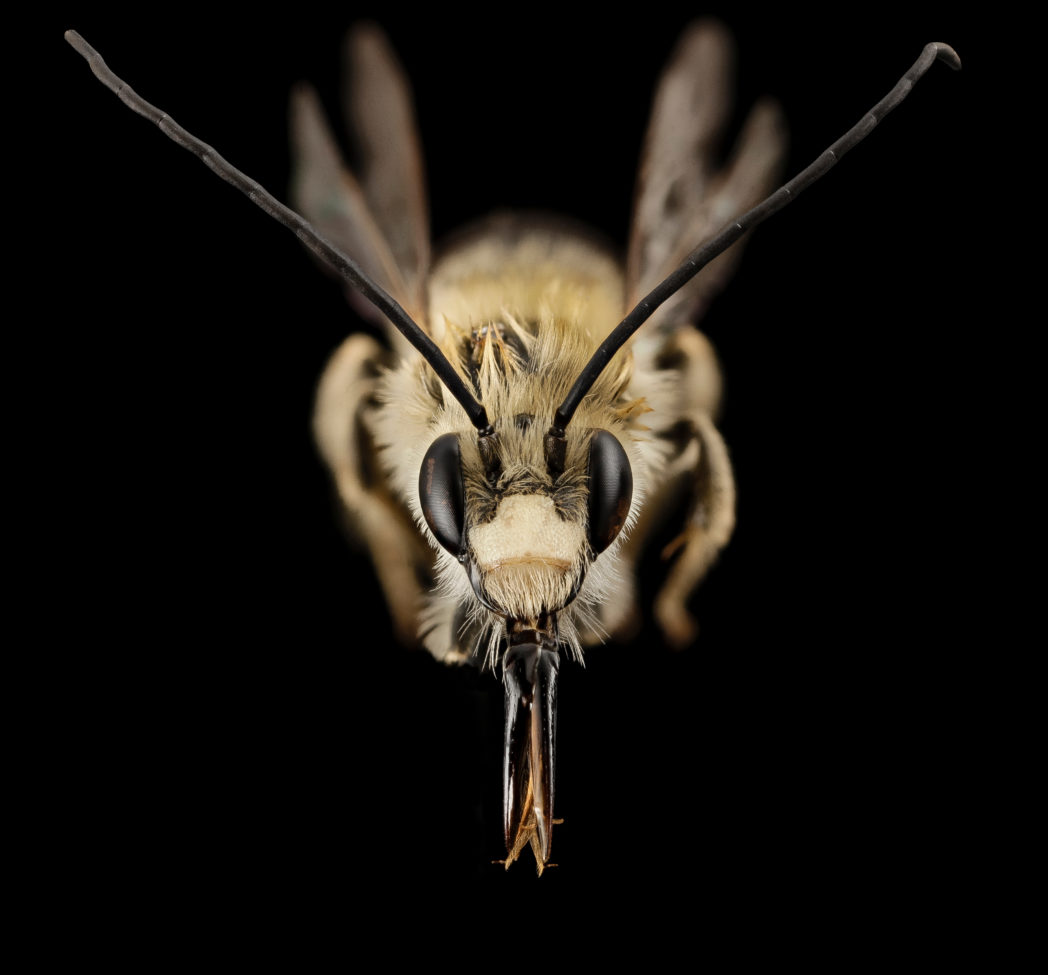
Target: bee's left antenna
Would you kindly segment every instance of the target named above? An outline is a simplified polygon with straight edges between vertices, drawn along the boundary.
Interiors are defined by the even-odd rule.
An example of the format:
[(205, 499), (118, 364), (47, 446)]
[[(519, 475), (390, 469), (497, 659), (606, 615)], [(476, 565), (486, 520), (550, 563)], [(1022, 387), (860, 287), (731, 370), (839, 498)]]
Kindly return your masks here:
[(663, 302), (679, 291), (708, 264), (722, 253), (745, 233), (793, 201), (801, 192), (828, 172), (844, 154), (861, 142), (885, 116), (903, 101), (916, 83), (937, 60), (942, 60), (955, 71), (961, 68), (960, 58), (950, 46), (940, 42), (926, 44), (918, 59), (896, 84), (890, 92), (812, 163), (762, 202), (724, 228), (714, 237), (691, 252), (681, 266), (661, 282), (633, 308), (597, 349), (555, 415), (550, 435), (556, 438), (563, 438), (563, 432), (582, 400), (611, 359)]
[(76, 31), (65, 32), (65, 39), (88, 63), (95, 76), (132, 110), (153, 122), (172, 140), (195, 155), (220, 177), (238, 189), (267, 214), (292, 231), (306, 246), (374, 304), (422, 355), (449, 391), (464, 409), (471, 422), (483, 437), (493, 432), (485, 410), (474, 397), (439, 348), (396, 301), (367, 275), (356, 263), (320, 235), (308, 221), (275, 198), (258, 183), (228, 162), (211, 147), (185, 130), (164, 112), (144, 99), (110, 70), (101, 57)]

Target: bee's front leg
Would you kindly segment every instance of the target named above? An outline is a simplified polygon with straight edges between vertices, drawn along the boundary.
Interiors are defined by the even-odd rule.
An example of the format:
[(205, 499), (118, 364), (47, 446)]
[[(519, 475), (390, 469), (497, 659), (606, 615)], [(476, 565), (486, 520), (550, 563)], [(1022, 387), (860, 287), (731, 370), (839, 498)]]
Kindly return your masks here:
[(735, 487), (733, 473), (725, 444), (707, 413), (695, 412), (683, 418), (691, 439), (688, 456), (694, 456), (694, 463), (690, 470), (690, 499), (687, 519), (681, 534), (663, 550), (664, 558), (677, 557), (666, 580), (656, 597), (653, 613), (668, 641), (675, 647), (684, 647), (694, 639), (698, 626), (686, 607), (689, 598), (731, 536), (735, 522)]
[(418, 644), (419, 614), (424, 600), (420, 580), (432, 576), (432, 554), (421, 538), (405, 508), (390, 491), (367, 421), (368, 412), (377, 408), (374, 399), (379, 373), (389, 354), (375, 339), (359, 334), (349, 337), (335, 352), (324, 371), (317, 393), (314, 417), (314, 432), (320, 452), (332, 473), (352, 531), (367, 548), (386, 599), (398, 639), (406, 645)]

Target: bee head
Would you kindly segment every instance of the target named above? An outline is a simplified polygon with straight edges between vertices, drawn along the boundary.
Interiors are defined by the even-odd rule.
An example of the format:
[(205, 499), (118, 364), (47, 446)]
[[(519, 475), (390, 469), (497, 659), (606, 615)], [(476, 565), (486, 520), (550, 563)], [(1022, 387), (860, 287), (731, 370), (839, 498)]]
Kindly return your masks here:
[(419, 479), (419, 496), (425, 520), (438, 543), (463, 565), (476, 595), (486, 608), (510, 621), (535, 623), (564, 609), (577, 597), (590, 564), (616, 540), (626, 521), (632, 500), (633, 480), (629, 459), (618, 437), (606, 429), (591, 429), (569, 439), (552, 437), (526, 415), (518, 415), (485, 437), (447, 433), (437, 438), (425, 453)]

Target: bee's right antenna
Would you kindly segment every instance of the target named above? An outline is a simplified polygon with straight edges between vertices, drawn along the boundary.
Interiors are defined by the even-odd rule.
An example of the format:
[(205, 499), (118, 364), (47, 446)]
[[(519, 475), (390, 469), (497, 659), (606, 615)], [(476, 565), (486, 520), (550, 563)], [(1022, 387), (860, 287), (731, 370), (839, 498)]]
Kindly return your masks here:
[(74, 31), (65, 32), (65, 39), (88, 63), (96, 77), (134, 111), (153, 122), (172, 140), (195, 155), (219, 176), (241, 191), (262, 210), (292, 231), (307, 247), (375, 305), (422, 355), (455, 399), (459, 402), (481, 437), (490, 436), (493, 431), (484, 408), (473, 396), (446, 357), (430, 338), (392, 297), (366, 274), (360, 266), (322, 237), (310, 223), (276, 199), (258, 183), (228, 162), (211, 147), (178, 125), (169, 115), (147, 101), (110, 70), (96, 50)]
[(727, 226), (711, 239), (694, 250), (680, 267), (661, 282), (633, 308), (597, 349), (556, 413), (548, 439), (562, 441), (565, 429), (580, 403), (610, 360), (660, 305), (682, 288), (701, 270), (745, 233), (791, 202), (805, 189), (828, 172), (843, 155), (863, 140), (884, 117), (904, 100), (914, 85), (936, 60), (942, 60), (954, 70), (960, 70), (961, 62), (955, 51), (944, 43), (934, 42), (926, 45), (918, 59), (887, 95), (878, 103), (852, 128), (795, 177), (762, 202)]

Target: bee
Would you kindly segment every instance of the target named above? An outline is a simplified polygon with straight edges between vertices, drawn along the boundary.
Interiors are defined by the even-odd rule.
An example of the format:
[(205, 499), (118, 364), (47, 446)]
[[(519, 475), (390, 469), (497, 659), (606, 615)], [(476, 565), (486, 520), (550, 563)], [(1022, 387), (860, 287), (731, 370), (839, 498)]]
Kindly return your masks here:
[(405, 324), (387, 325), (387, 342), (351, 335), (334, 355), (320, 382), (315, 415), (316, 438), (351, 523), (372, 557), (396, 630), (407, 641), (418, 639), (439, 661), (479, 660), (501, 678), (505, 690), (504, 831), (507, 867), (529, 846), (541, 871), (550, 860), (554, 825), (556, 702), (560, 666), (610, 636), (628, 634), (637, 617), (636, 568), (658, 514), (680, 496), (688, 498), (688, 517), (673, 545), (674, 562), (655, 600), (654, 615), (670, 643), (686, 645), (695, 633), (688, 602), (734, 528), (734, 480), (727, 450), (716, 425), (722, 379), (711, 345), (693, 324), (733, 269), (740, 248), (718, 254), (703, 275), (682, 283), (627, 330), (622, 345), (603, 345), (624, 312), (671, 275), (692, 250), (762, 200), (776, 184), (784, 150), (783, 122), (775, 106), (760, 103), (745, 124), (734, 157), (719, 167), (711, 148), (726, 111), (728, 40), (722, 28), (707, 23), (688, 30), (656, 94), (625, 270), (587, 233), (549, 219), (504, 215), (471, 227), (431, 260), (420, 151), (406, 81), (382, 35), (365, 27), (350, 40), (351, 114), (365, 145), (365, 164), (357, 179), (343, 166), (315, 97), (302, 89), (295, 95), (296, 206), (328, 240), (360, 266), (348, 275), (390, 319), (398, 312), (376, 294), (375, 285), (394, 297), (426, 341)]

